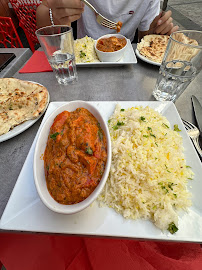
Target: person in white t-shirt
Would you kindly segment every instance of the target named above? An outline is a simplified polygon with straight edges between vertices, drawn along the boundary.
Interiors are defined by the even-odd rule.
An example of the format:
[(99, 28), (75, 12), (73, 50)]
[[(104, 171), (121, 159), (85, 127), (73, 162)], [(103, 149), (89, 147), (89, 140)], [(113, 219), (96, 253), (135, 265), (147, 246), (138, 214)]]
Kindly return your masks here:
[[(123, 25), (120, 33), (127, 37), (132, 41), (135, 35), (136, 29), (138, 29), (138, 36), (140, 40), (145, 34), (165, 34), (169, 35), (173, 32), (178, 30), (178, 26), (174, 26), (172, 22), (171, 11), (167, 11), (163, 16), (160, 12), (160, 0), (88, 0), (96, 9), (100, 13), (107, 18), (115, 22), (121, 21)], [(98, 24), (94, 12), (80, 0), (43, 0), (41, 5), (37, 9), (37, 28), (41, 27), (51, 25), (49, 10), (50, 8), (52, 12), (54, 24), (59, 24), (70, 25), (72, 22), (77, 20), (77, 38), (81, 38), (86, 35), (96, 39), (104, 34), (115, 33), (115, 29), (109, 29)]]

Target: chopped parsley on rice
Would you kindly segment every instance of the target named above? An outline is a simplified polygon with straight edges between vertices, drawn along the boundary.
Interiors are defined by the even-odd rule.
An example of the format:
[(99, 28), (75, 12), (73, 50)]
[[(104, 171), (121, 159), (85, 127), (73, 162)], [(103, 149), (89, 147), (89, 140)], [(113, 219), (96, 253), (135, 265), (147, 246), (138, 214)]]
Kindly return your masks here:
[(94, 46), (95, 40), (90, 37), (86, 36), (84, 38), (78, 39), (74, 41), (74, 51), (75, 55), (76, 63), (85, 63), (100, 62), (95, 51)]

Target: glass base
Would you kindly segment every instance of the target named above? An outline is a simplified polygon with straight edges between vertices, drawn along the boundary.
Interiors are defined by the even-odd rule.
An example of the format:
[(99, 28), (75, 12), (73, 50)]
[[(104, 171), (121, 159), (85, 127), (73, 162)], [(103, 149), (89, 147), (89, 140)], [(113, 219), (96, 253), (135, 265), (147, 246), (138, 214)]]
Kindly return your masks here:
[(170, 101), (175, 102), (175, 101), (177, 97), (176, 95), (171, 95), (165, 92), (163, 92), (159, 90), (156, 89), (152, 92), (154, 93), (152, 93), (156, 100), (161, 101)]
[(78, 77), (72, 77), (64, 78), (60, 78), (56, 77), (57, 80), (59, 84), (64, 85), (69, 85), (74, 84), (78, 81)]

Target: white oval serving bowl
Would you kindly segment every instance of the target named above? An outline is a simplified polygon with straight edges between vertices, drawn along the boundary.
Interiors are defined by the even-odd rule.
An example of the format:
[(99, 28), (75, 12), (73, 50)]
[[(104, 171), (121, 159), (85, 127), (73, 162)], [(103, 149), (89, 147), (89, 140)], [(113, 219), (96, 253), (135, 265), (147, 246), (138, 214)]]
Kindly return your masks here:
[[(108, 34), (103, 36), (102, 36), (97, 40), (95, 42), (94, 47), (95, 45), (95, 50), (100, 61), (103, 62), (116, 62), (120, 60), (123, 56), (125, 51), (128, 44), (128, 41), (126, 37), (120, 34)], [(126, 41), (126, 45), (121, 49), (117, 51), (113, 52), (104, 52), (97, 49), (97, 44), (98, 40), (105, 38), (107, 38), (111, 37), (114, 36), (118, 38), (124, 38)]]
[[(102, 190), (106, 182), (109, 173), (111, 162), (111, 141), (109, 132), (108, 127), (100, 113), (94, 106), (87, 102), (83, 101), (72, 101), (56, 109), (47, 119), (42, 127), (37, 140), (35, 149), (34, 158), (34, 162), (33, 167), (35, 184), (39, 195), (43, 203), (51, 210), (58, 213), (67, 214), (73, 214), (78, 212), (84, 209), (90, 205), (98, 196)], [(58, 114), (66, 110), (70, 112), (75, 110), (80, 107), (85, 108), (91, 112), (100, 124), (102, 129), (105, 134), (107, 141), (107, 160), (104, 173), (100, 182), (93, 192), (83, 201), (76, 204), (70, 205), (66, 205), (60, 204), (52, 198), (47, 188), (44, 169), (44, 162), (43, 157), (46, 146), (51, 125), (52, 125), (55, 118)]]

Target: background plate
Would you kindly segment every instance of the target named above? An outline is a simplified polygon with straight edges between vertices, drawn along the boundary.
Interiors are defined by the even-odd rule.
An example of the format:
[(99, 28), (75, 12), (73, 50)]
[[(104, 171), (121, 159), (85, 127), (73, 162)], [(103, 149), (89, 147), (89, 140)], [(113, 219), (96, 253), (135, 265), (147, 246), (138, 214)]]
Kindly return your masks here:
[(136, 56), (130, 40), (128, 40), (128, 44), (123, 57), (118, 61), (116, 62), (105, 62), (87, 63), (77, 63), (76, 66), (79, 67), (97, 67), (114, 66), (121, 65), (136, 64), (137, 62)]
[(143, 61), (148, 63), (154, 65), (160, 66), (161, 64), (157, 62), (155, 62), (151, 60), (140, 54), (139, 50), (137, 49), (136, 48), (135, 52), (138, 57), (139, 58)]
[[(172, 236), (169, 232), (164, 233), (149, 221), (143, 220), (126, 220), (112, 209), (107, 207), (99, 208), (96, 201), (87, 208), (79, 213), (71, 215), (58, 214), (48, 209), (41, 201), (39, 197), (34, 183), (33, 172), (33, 159), (36, 141), (39, 131), (37, 134), (25, 162), (0, 222), (0, 228), (6, 230), (58, 233), (101, 236), (122, 237), (141, 239), (149, 239), (171, 241), (202, 242), (202, 195), (201, 197), (202, 183), (201, 179), (202, 171), (202, 165), (198, 156), (186, 132), (175, 106), (172, 102), (147, 102), (127, 101), (125, 102), (118, 102), (124, 108), (139, 106), (149, 106), (165, 116), (169, 121), (172, 127), (176, 124), (178, 124), (183, 140), (187, 165), (191, 166), (195, 175), (194, 180), (189, 181), (188, 188), (193, 195), (192, 200), (193, 204), (190, 208), (188, 212), (181, 212), (179, 216), (178, 232)], [(91, 102), (98, 109), (106, 121), (113, 112), (117, 102)], [(49, 106), (39, 129), (40, 130), (48, 116), (57, 108), (66, 103), (62, 102), (52, 102)]]
[[(0, 142), (2, 142), (12, 138), (16, 136), (24, 131), (33, 125), (44, 113), (48, 106), (50, 100), (50, 96), (48, 91), (48, 98), (46, 106), (44, 109), (44, 110), (37, 118), (26, 121), (13, 128), (13, 129), (6, 133), (0, 136)], [(41, 84), (36, 82), (30, 81), (29, 82), (41, 85), (42, 87), (43, 85)]]

